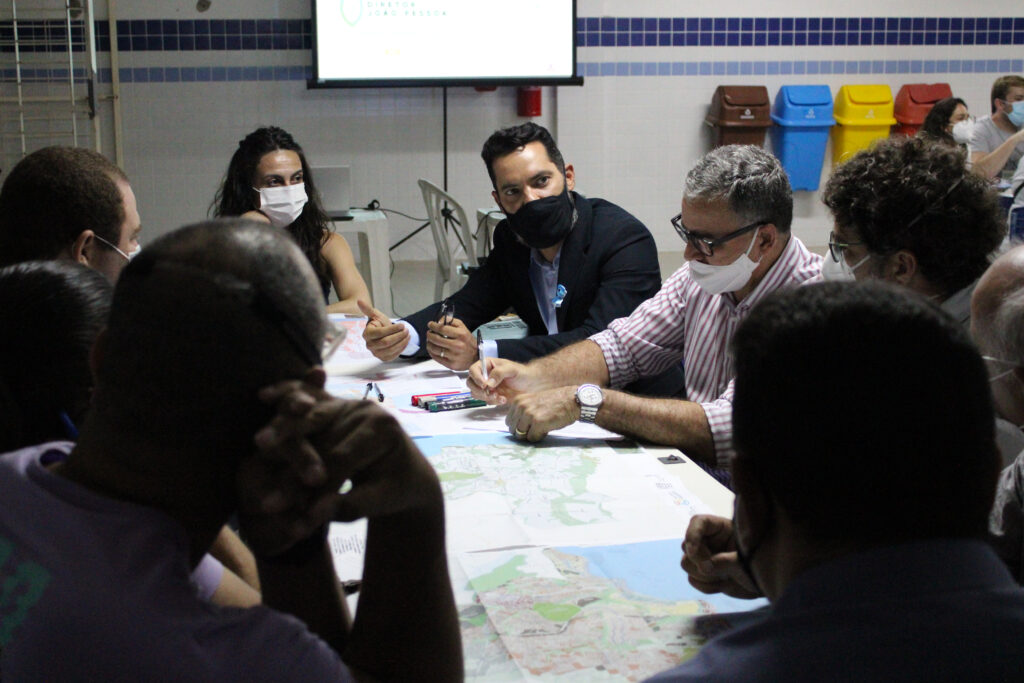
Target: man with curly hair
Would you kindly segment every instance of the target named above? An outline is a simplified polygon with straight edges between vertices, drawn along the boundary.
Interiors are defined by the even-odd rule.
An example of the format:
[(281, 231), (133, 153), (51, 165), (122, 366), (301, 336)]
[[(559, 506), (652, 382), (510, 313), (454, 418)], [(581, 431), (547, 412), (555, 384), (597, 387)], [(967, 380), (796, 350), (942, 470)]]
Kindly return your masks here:
[(899, 284), (940, 303), (943, 309), (966, 327), (969, 323), (971, 294), (978, 279), (988, 266), (991, 254), (999, 246), (1005, 231), (994, 193), (985, 178), (967, 171), (963, 154), (952, 148), (917, 138), (890, 138), (859, 154), (837, 168), (826, 185), (823, 200), (833, 214), (835, 224), (829, 240), (830, 254), (823, 269), (826, 279), (879, 279)]

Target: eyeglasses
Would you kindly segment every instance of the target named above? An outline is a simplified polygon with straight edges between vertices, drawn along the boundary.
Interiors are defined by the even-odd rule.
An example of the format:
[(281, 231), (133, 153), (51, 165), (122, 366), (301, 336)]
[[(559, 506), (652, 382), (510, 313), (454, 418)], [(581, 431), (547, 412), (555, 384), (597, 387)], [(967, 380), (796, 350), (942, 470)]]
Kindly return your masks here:
[(828, 246), (830, 254), (833, 260), (837, 263), (841, 263), (844, 257), (844, 253), (847, 248), (853, 246), (860, 246), (865, 243), (861, 241), (855, 242), (841, 242), (837, 240), (834, 231), (830, 231)]
[(769, 221), (759, 221), (740, 228), (719, 238), (711, 239), (699, 235), (690, 231), (682, 222), (680, 213), (670, 219), (671, 224), (682, 239), (692, 246), (701, 254), (708, 257), (713, 256), (715, 248), (735, 238), (768, 224)]

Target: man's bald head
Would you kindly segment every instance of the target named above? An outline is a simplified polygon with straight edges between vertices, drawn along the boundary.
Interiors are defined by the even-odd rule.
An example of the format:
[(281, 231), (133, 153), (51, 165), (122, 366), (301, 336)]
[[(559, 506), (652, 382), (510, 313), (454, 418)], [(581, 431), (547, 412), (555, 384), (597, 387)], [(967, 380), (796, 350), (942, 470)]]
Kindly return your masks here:
[(998, 258), (981, 277), (972, 296), (971, 309), (971, 330), (976, 344), (984, 355), (995, 360), (988, 360), (994, 401), (999, 415), (1015, 424), (1024, 424), (1024, 245), (1010, 251)]
[(156, 240), (124, 269), (115, 290), (108, 331), (98, 354), (95, 404), (97, 416), (107, 428), (159, 446), (196, 451), (220, 450), (228, 455), (249, 447), (252, 435), (270, 416), (270, 408), (256, 400), (259, 388), (286, 379), (298, 379), (320, 362), (319, 351), (325, 328), (325, 316), (314, 274), (305, 258), (287, 234), (258, 223), (238, 219), (225, 219), (188, 226)]
[(982, 275), (973, 293), (971, 305), (971, 329), (976, 344), (987, 354), (1013, 354), (1006, 359), (1024, 364), (1024, 246), (1019, 246), (1000, 256)]

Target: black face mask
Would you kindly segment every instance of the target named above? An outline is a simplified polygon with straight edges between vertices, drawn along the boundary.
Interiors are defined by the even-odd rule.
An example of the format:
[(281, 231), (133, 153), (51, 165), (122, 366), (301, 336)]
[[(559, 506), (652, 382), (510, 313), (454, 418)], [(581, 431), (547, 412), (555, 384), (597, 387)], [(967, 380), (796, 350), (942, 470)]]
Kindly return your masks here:
[(507, 214), (509, 226), (521, 242), (530, 248), (541, 249), (551, 247), (565, 239), (574, 226), (578, 215), (566, 184), (561, 194), (537, 199), (523, 205), (513, 214)]

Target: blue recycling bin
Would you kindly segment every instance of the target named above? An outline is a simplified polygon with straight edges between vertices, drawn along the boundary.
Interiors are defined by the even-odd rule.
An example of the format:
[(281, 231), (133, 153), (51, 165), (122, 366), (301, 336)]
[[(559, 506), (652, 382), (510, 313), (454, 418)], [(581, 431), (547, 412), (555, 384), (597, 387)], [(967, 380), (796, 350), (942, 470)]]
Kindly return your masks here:
[(787, 172), (793, 190), (814, 191), (818, 189), (830, 128), (836, 124), (833, 115), (833, 101), (829, 87), (825, 85), (788, 85), (782, 86), (774, 102), (771, 118), (776, 125), (772, 127), (771, 134), (774, 152)]

